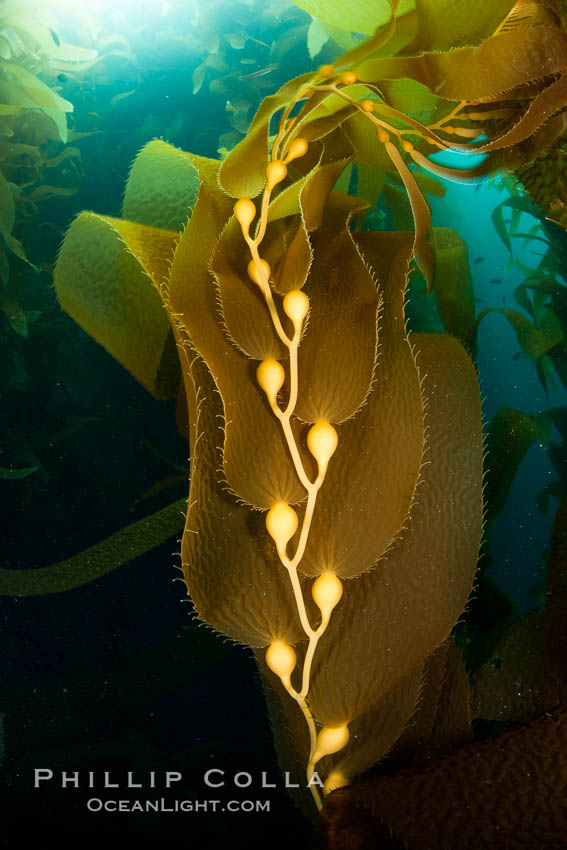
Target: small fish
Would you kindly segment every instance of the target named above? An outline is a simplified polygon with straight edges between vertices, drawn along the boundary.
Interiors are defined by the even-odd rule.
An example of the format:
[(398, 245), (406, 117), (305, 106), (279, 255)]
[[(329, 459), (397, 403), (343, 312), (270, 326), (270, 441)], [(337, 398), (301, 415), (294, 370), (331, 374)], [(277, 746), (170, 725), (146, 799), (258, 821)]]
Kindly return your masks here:
[(57, 76), (57, 80), (60, 82), (65, 83), (68, 79), (67, 75), (63, 73), (59, 73)]
[(252, 65), (256, 64), (256, 60), (249, 58), (245, 58), (240, 60), (240, 64), (245, 65)]
[(485, 258), (483, 257), (478, 257), (474, 259), (474, 264), (477, 265), (483, 262)]
[(477, 296), (476, 298), (475, 296), (475, 301), (478, 303), (484, 303), (485, 299)]
[(278, 67), (275, 65), (269, 65), (269, 66), (249, 74), (238, 77), (238, 81), (243, 81), (247, 80), (261, 77), (273, 72)]
[(52, 35), (53, 40), (58, 47), (60, 46), (60, 40), (58, 36), (54, 30), (50, 28), (51, 37)]
[(498, 278), (493, 278), (489, 280), (489, 283), (494, 285), (502, 283), (502, 279)]
[(90, 111), (92, 112), (90, 112), (87, 113), (88, 115), (96, 118), (100, 120), (102, 120), (102, 116), (99, 113)]
[(248, 34), (247, 38), (261, 46), (263, 46), (269, 49), (271, 45), (266, 44), (266, 43), (255, 38), (249, 35)]
[(521, 356), (521, 352), (519, 350), (517, 353), (513, 355), (512, 359), (516, 361), (518, 361), (519, 360)]

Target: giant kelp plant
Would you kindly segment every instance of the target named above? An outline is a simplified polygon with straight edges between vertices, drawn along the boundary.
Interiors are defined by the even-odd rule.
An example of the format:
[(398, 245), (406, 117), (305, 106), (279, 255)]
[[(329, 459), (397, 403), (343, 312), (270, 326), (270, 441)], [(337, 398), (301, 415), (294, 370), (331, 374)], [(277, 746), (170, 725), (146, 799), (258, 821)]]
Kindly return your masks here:
[[(446, 333), (409, 333), (406, 322), (407, 285), (413, 257), (434, 289), (437, 262), (452, 236), (434, 229), (414, 166), (442, 177), (467, 180), (503, 167), (503, 151), (510, 168), (526, 165), (561, 137), (565, 126), (567, 43), (559, 6), (552, 2), (481, 1), (459, 13), (444, 0), (419, 0), (397, 20), (398, 4), (392, 1), (388, 21), (333, 64), (293, 80), (263, 101), (245, 138), (221, 164), (153, 140), (138, 155), (128, 181), (121, 219), (82, 212), (66, 234), (54, 278), (61, 306), (159, 398), (178, 392), (180, 362), (188, 413), (191, 466), (189, 505), (182, 545), (182, 574), (199, 617), (218, 631), (253, 648), (265, 682), (281, 763), (308, 791), (301, 800), (307, 811), (373, 765), (445, 752), (469, 740), (471, 717), (466, 672), (450, 635), (473, 589), (482, 532), (482, 437), (480, 395), (475, 369), (464, 346)], [(365, 215), (366, 201), (349, 193), (341, 175), (354, 163), (360, 177), (370, 168), (404, 184), (416, 225), (413, 232), (357, 232), (353, 224)], [(487, 155), (481, 166), (457, 172), (429, 158), (440, 149)]]

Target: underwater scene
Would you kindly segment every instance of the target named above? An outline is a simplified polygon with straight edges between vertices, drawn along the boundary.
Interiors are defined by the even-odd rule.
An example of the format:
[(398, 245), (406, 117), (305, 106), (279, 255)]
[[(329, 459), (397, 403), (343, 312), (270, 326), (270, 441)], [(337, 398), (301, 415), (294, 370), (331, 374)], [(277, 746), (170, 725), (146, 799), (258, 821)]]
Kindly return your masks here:
[(0, 566), (0, 847), (19, 848), (23, 840), (83, 847), (101, 839), (140, 846), (330, 850), (495, 850), (567, 848), (567, 2), (556, 0), (0, 0), (0, 470), (2, 562)]

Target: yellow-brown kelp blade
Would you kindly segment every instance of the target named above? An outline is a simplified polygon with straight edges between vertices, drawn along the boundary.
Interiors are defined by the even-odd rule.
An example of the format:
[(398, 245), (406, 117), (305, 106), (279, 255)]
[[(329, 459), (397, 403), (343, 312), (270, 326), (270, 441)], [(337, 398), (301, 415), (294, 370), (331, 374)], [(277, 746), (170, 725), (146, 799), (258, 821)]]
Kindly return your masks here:
[[(391, 17), (393, 3), (388, 0), (376, 0), (370, 3), (365, 0), (354, 0), (347, 5), (339, 0), (295, 0), (297, 6), (303, 9), (313, 16), (332, 26), (342, 28), (367, 35), (373, 35), (377, 27), (387, 24)], [(399, 14), (405, 14), (413, 5), (411, 0), (402, 0), (399, 4)]]
[(199, 174), (193, 163), (194, 159), (203, 160), (199, 165), (202, 170), (205, 160), (194, 156), (156, 138), (144, 146), (137, 156), (131, 168), (125, 192), (122, 209), (122, 218), (171, 231), (181, 231), (191, 213), (196, 201), (200, 183)]
[(376, 562), (403, 527), (414, 495), (424, 451), (424, 415), (419, 372), (406, 334), (404, 312), (405, 291), (413, 241), (412, 233), (357, 234), (356, 241), (362, 255), (376, 276), (383, 299), (379, 333), (380, 349), (373, 387), (366, 403), (353, 419), (343, 423), (339, 429), (339, 443), (318, 498), (306, 551), (299, 570), (315, 576), (328, 567), (344, 578), (358, 575)]
[[(402, 738), (416, 711), (424, 678), (424, 665), (420, 664), (400, 679), (386, 695), (368, 711), (359, 715), (349, 724), (351, 741), (362, 740), (366, 743), (364, 747), (350, 747), (338, 756), (324, 758), (317, 767), (323, 782), (340, 760), (340, 769), (348, 780), (379, 760)], [(309, 755), (309, 744), (304, 717), (282, 686), (280, 681), (267, 667), (262, 653), (254, 652), (267, 689), (268, 702), (279, 760), (284, 770), (289, 771), (294, 781), (304, 787), (305, 763)], [(297, 795), (301, 802), (301, 790)]]
[(475, 297), (468, 257), (467, 245), (455, 231), (449, 228), (434, 228), (434, 239), (435, 271), (432, 287), (435, 294), (440, 316), (447, 332), (461, 340), (473, 356), (476, 354), (476, 339), (477, 325), (475, 321)]
[[(277, 335), (263, 296), (257, 285), (252, 282), (247, 273), (249, 257), (243, 247), (242, 230), (234, 216), (229, 222), (223, 232), (213, 258), (211, 266), (217, 280), (219, 299), (219, 307), (222, 312), (222, 320), (227, 332), (227, 337), (249, 357), (259, 360), (270, 357), (277, 359), (287, 359), (288, 351)], [(281, 315), (281, 299), (276, 296), (275, 300), (280, 306)]]
[(273, 269), (273, 285), (276, 292), (284, 295), (290, 291), (302, 288), (307, 277), (312, 258), (311, 246), (303, 218), (298, 221), (296, 231), (283, 253), (278, 259)]
[(563, 71), (567, 66), (567, 34), (555, 27), (534, 27), (528, 40), (523, 30), (502, 33), (475, 47), (460, 48), (444, 53), (428, 53), (415, 57), (367, 60), (358, 70), (359, 79), (366, 82), (378, 81), (384, 78), (412, 78), (425, 85), (438, 96), (453, 100), (474, 100), (480, 98), (493, 98), (530, 81)]
[[(475, 717), (506, 722), (524, 722), (554, 706), (556, 702), (546, 704), (543, 662), (544, 652), (544, 609), (539, 608), (516, 620), (494, 647), (487, 662), (477, 672), (474, 679), (471, 707)], [(501, 664), (493, 664), (495, 658), (501, 659)]]
[(471, 740), (472, 735), (470, 701), (470, 691), (467, 671), (460, 653), (451, 635), (425, 662), (420, 698), (410, 724), (398, 741), (388, 757), (389, 761), (397, 762), (408, 759), (415, 763), (449, 752)]
[(473, 3), (462, 0), (415, 0), (418, 18), (418, 33), (415, 40), (409, 47), (410, 52), (445, 51), (459, 47), (475, 45), (490, 37), (509, 12), (517, 0), (477, 0)]
[(205, 179), (192, 217), (180, 240), (172, 266), (168, 292), (169, 308), (181, 335), (185, 334), (207, 364), (222, 398), (226, 432), (223, 456), (224, 474), (229, 486), (241, 499), (259, 508), (270, 508), (276, 501), (301, 502), (305, 494), (300, 484), (283, 440), (280, 426), (270, 410), (255, 377), (256, 364), (235, 348), (227, 339), (217, 301), (216, 283), (208, 266), (218, 237), (232, 210), (232, 201), (220, 192), (218, 185)]
[(57, 261), (54, 276), (56, 292), (62, 308), (133, 375), (142, 385), (158, 398), (169, 397), (177, 392), (179, 381), (179, 366), (170, 326), (160, 295), (169, 272), (169, 265), (180, 234), (84, 211), (72, 224), (67, 233)]
[[(420, 487), (405, 529), (376, 567), (348, 583), (344, 594), (319, 645), (313, 671), (310, 706), (320, 721), (333, 725), (362, 714), (387, 693), (401, 677), (427, 658), (446, 638), (464, 608), (471, 590), (477, 562), (482, 520), (482, 435), (479, 384), (472, 363), (458, 342), (443, 335), (415, 335), (414, 339), (423, 376), (429, 434), (428, 463), (423, 467)], [(361, 633), (360, 611), (364, 610), (364, 629)], [(371, 654), (361, 650), (361, 645), (372, 646)], [(349, 747), (364, 746), (359, 742), (350, 742)]]
[[(271, 221), (300, 212), (306, 231), (315, 230), (322, 222), (326, 203), (332, 190), (344, 169), (352, 157), (353, 151), (351, 144), (341, 128), (337, 129), (325, 139), (323, 152), (319, 160), (306, 176), (287, 187), (270, 204), (267, 220)], [(351, 203), (361, 205), (361, 202), (351, 198)]]
[(293, 97), (312, 77), (312, 73), (308, 73), (289, 81), (275, 94), (264, 99), (260, 105), (245, 137), (231, 152), (222, 164), (219, 174), (220, 184), (227, 193), (236, 198), (243, 197), (254, 198), (261, 190), (266, 180), (265, 171), (268, 161), (268, 135), (271, 118), (277, 111), (286, 106)]
[(561, 323), (553, 311), (547, 306), (542, 309), (536, 321), (532, 321), (519, 311), (495, 308), (488, 308), (480, 313), (476, 321), (478, 326), (484, 317), (493, 312), (500, 312), (506, 317), (516, 334), (518, 342), (524, 354), (531, 360), (536, 362), (551, 349), (565, 339), (565, 332)]
[(187, 348), (183, 357), (189, 408), (191, 457), (191, 483), (187, 521), (182, 543), (182, 561), (186, 582), (199, 617), (214, 628), (238, 641), (257, 647), (269, 645), (275, 638), (295, 642), (303, 637), (288, 577), (281, 568), (260, 514), (252, 514), (248, 507), (237, 502), (222, 483), (219, 471), (223, 433), (222, 402), (204, 363)]
[[(363, 403), (369, 391), (376, 359), (378, 294), (371, 274), (359, 254), (348, 230), (348, 222), (339, 195), (329, 205), (325, 224), (312, 235), (313, 262), (304, 290), (310, 299), (311, 317), (299, 347), (299, 392), (294, 415), (307, 422), (326, 421), (337, 423), (351, 418)], [(349, 216), (349, 204), (345, 210)]]
[[(424, 685), (424, 664), (420, 663), (405, 675), (401, 676), (390, 690), (377, 698), (368, 708), (353, 716), (349, 713), (341, 716), (352, 718), (349, 723), (351, 745), (337, 755), (328, 757), (321, 764), (321, 770), (324, 776), (336, 771), (350, 780), (381, 760), (393, 749), (411, 723), (419, 705), (420, 691)], [(346, 705), (344, 710), (349, 711), (350, 706)]]

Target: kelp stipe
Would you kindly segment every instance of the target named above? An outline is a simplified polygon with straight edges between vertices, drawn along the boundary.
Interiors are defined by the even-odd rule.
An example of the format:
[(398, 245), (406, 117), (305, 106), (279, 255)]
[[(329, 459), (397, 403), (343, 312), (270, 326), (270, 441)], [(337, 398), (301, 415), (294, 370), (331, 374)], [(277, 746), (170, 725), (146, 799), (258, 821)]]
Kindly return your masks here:
[[(293, 81), (262, 104), (246, 138), (221, 165), (153, 141), (154, 170), (164, 161), (165, 184), (172, 187), (174, 213), (164, 221), (161, 207), (149, 198), (142, 168), (133, 168), (126, 197), (145, 196), (136, 223), (84, 214), (72, 225), (59, 257), (55, 282), (63, 305), (156, 395), (169, 336), (156, 290), (166, 307), (177, 342), (189, 412), (191, 456), (191, 489), (182, 552), (184, 578), (199, 617), (222, 633), (253, 648), (266, 681), (282, 763), (303, 786), (319, 775), (327, 793), (389, 755), (409, 757), (424, 747), (438, 753), (467, 739), (470, 720), (466, 677), (449, 635), (472, 590), (482, 529), (482, 439), (480, 397), (474, 365), (460, 343), (445, 334), (408, 334), (403, 310), (412, 255), (432, 281), (434, 262), (429, 212), (407, 159), (450, 177), (450, 170), (432, 165), (426, 156), (439, 147), (489, 153), (484, 165), (463, 175), (467, 178), (497, 166), (492, 153), (505, 146), (521, 161), (525, 143), (550, 113), (535, 107), (543, 90), (557, 115), (546, 123), (545, 133), (560, 133), (562, 99), (553, 79), (567, 64), (567, 41), (552, 18), (531, 27), (506, 18), (491, 39), (474, 18), (470, 37), (461, 31), (443, 43), (431, 2), (422, 4), (414, 56), (382, 58), (383, 37), (379, 35), (337, 65)], [(333, 188), (348, 163), (382, 168), (402, 179), (412, 204), (417, 233), (352, 233), (350, 225), (366, 204)], [(83, 259), (98, 239), (97, 260), (104, 267), (107, 248), (120, 275), (104, 273), (115, 287), (110, 312), (91, 315), (93, 281)], [(197, 177), (200, 185), (192, 215), (183, 229), (183, 193), (194, 199)], [(505, 45), (517, 55), (511, 68), (499, 58)], [(475, 138), (483, 131), (490, 141), (453, 143), (452, 136)], [(400, 106), (409, 99), (420, 112), (420, 122)], [(280, 112), (279, 129), (270, 141), (270, 121)], [(125, 319), (117, 326), (111, 322), (118, 305)], [(321, 805), (319, 788), (311, 781), (312, 798)], [(555, 46), (551, 59), (544, 51), (551, 37)], [(135, 314), (143, 291), (143, 315)], [(397, 88), (388, 81), (406, 77)]]

